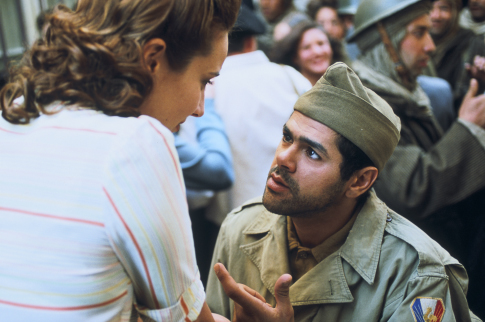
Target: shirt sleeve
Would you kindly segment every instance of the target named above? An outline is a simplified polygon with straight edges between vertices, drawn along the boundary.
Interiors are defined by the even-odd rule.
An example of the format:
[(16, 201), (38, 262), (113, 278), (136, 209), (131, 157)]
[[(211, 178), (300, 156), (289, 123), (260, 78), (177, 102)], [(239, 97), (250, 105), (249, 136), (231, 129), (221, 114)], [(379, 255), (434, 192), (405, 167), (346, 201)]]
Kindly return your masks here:
[(188, 212), (182, 175), (173, 142), (173, 135), (156, 120), (143, 115), (135, 122), (135, 126), (122, 135), (110, 152), (104, 171), (103, 189), (105, 213), (105, 223), (108, 237), (113, 248), (131, 280), (136, 300), (135, 306), (141, 315), (156, 321), (194, 321), (201, 311), (205, 296), (196, 263), (190, 220)]
[(175, 144), (179, 157), (187, 188), (201, 190), (199, 189), (221, 190), (229, 188), (232, 184), (234, 180), (234, 171), (233, 171), (231, 150), (222, 120), (215, 110), (213, 99), (205, 99), (205, 112), (203, 116), (195, 119), (196, 133), (196, 144), (191, 144), (178, 135), (175, 138)]
[(374, 187), (379, 197), (392, 209), (412, 220), (422, 220), (437, 211), (447, 206), (456, 204), (485, 187), (485, 169), (482, 164), (485, 157), (485, 150), (480, 138), (473, 134), (468, 127), (462, 121), (454, 123), (450, 129), (430, 150), (426, 151), (415, 144), (403, 142), (403, 134), (401, 140), (378, 177)]
[(419, 273), (413, 278), (409, 280), (401, 301), (388, 321), (410, 321), (423, 322), (427, 321), (446, 322), (458, 321), (462, 322), (477, 321), (481, 321), (469, 310), (466, 298), (467, 278), (465, 269), (459, 265), (450, 265), (446, 267), (446, 276), (438, 274), (432, 274), (420, 275)]

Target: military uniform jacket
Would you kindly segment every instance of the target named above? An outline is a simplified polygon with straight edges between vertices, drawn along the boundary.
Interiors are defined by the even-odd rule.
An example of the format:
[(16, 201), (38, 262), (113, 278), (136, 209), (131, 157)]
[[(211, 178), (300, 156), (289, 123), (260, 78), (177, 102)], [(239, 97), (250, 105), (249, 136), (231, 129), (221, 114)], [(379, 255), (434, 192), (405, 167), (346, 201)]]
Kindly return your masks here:
[[(409, 221), (391, 210), (372, 193), (362, 208), (346, 241), (339, 250), (322, 261), (290, 287), (290, 299), (295, 311), (295, 321), (429, 321), (424, 319), (436, 317), (436, 321), (481, 321), (469, 311), (465, 297), (468, 282), (464, 268), (441, 247)], [(251, 201), (230, 213), (221, 228), (213, 258), (213, 263), (222, 262), (237, 282), (245, 284), (259, 292), (270, 304), (275, 305), (274, 286), (277, 279), (284, 273), (289, 273), (286, 217), (267, 212), (260, 199)], [(211, 271), (207, 288), (207, 303), (213, 312), (232, 318), (234, 305), (225, 294), (215, 274)]]
[(376, 72), (357, 59), (352, 66), (364, 84), (388, 102), (402, 121), (401, 139), (379, 176), (374, 186), (378, 196), (390, 207), (416, 224), (460, 261), (466, 268), (470, 279), (469, 304), (480, 317), (485, 317), (484, 294), (485, 276), (483, 272), (485, 268), (485, 215), (485, 131), (476, 125), (459, 120), (454, 122), (447, 132), (443, 133), (426, 102), (419, 98), (425, 95), (419, 87), (412, 93), (385, 75)]

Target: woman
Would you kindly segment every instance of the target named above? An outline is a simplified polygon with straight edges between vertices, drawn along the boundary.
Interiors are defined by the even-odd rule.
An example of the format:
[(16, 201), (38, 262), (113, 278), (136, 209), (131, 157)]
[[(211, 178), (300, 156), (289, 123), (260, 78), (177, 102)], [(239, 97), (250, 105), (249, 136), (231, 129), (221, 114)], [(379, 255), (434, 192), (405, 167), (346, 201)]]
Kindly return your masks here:
[(241, 0), (80, 0), (74, 12), (63, 6), (57, 7), (46, 20), (43, 37), (34, 45), (11, 75), (11, 80), (0, 93), (2, 116), (0, 120), (0, 275), (0, 308), (2, 319), (12, 321), (134, 321), (138, 315), (158, 321), (214, 321), (204, 300), (205, 296), (196, 263), (182, 176), (170, 131), (176, 131), (189, 115), (200, 116), (204, 113), (204, 87), (218, 73), (227, 54), (227, 33), (235, 21)]
[(289, 34), (277, 43), (273, 48), (271, 59), (274, 62), (291, 66), (298, 70), (304, 76), (314, 85), (325, 72), (328, 67), (335, 62), (345, 60), (340, 43), (329, 38), (323, 30), (318, 24), (308, 21), (302, 21), (293, 28)]

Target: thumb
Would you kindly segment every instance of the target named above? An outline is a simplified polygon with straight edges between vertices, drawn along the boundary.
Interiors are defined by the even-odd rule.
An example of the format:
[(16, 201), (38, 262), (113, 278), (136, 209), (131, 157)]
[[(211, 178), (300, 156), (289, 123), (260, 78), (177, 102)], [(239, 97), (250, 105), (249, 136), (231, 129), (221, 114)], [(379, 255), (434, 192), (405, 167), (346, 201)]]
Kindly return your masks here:
[(463, 100), (464, 101), (472, 98), (475, 97), (478, 91), (478, 82), (477, 80), (472, 78), (470, 81), (470, 85), (468, 90)]
[(290, 300), (289, 291), (291, 284), (292, 278), (290, 274), (285, 274), (280, 276), (275, 285), (275, 290), (274, 288), (275, 293), (276, 305), (277, 310), (282, 312), (286, 314), (290, 314), (293, 315), (293, 309)]

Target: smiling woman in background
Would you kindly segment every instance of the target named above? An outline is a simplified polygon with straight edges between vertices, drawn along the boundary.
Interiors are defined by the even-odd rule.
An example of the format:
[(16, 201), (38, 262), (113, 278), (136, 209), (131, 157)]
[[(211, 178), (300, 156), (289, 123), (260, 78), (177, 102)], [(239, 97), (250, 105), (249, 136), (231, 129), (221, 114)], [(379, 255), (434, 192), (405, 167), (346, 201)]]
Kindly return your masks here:
[(288, 65), (294, 67), (314, 85), (332, 63), (339, 61), (346, 61), (342, 49), (342, 44), (329, 38), (320, 25), (309, 21), (302, 21), (295, 26), (288, 35), (275, 44), (272, 51), (271, 60), (276, 63)]
[(11, 74), (10, 81), (0, 93), (2, 116), (0, 120), (0, 265), (0, 314), (5, 321), (132, 321), (139, 315), (158, 321), (214, 321), (207, 306), (196, 262), (182, 176), (171, 133), (190, 115), (201, 116), (204, 111), (204, 88), (211, 78), (217, 76), (227, 53), (227, 35), (235, 21), (241, 0), (80, 0), (75, 11), (59, 5), (47, 19), (41, 37)]

